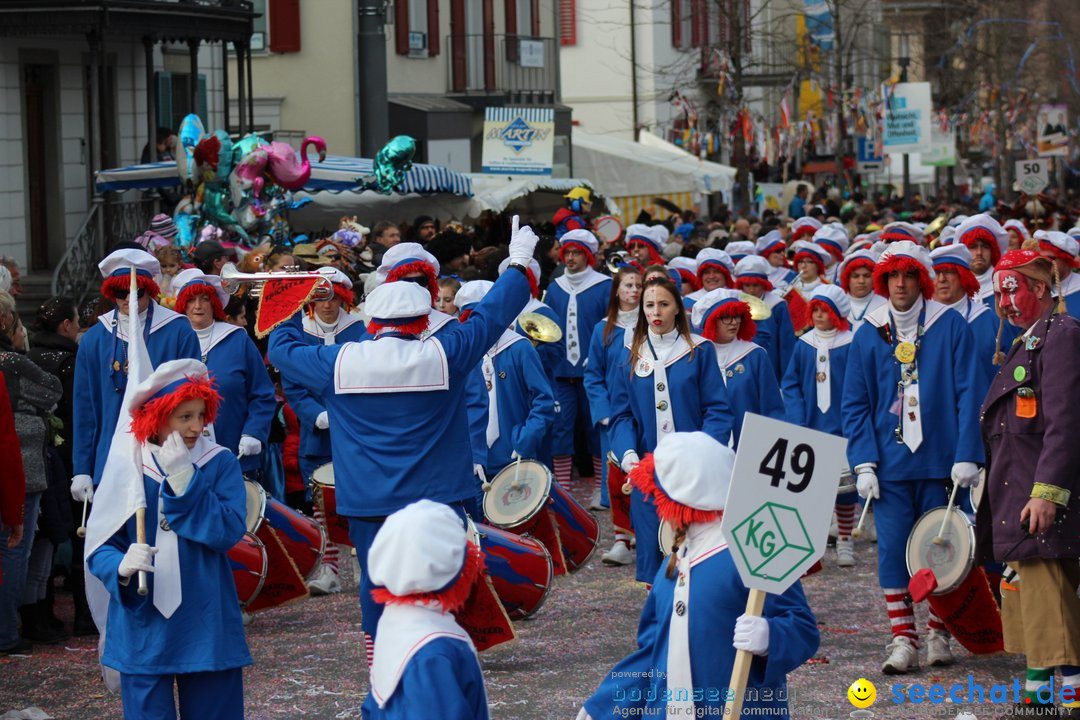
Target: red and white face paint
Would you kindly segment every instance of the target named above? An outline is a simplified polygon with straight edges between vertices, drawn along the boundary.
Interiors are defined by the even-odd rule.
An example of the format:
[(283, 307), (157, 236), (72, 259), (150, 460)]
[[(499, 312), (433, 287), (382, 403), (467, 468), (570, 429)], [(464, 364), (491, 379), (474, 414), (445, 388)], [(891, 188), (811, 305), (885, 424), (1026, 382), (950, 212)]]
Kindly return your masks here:
[(1029, 287), (1027, 278), (1014, 270), (1003, 270), (993, 273), (993, 284), (998, 304), (1008, 322), (1014, 326), (1026, 329), (1035, 323), (1041, 315), (1043, 310), (1039, 295)]

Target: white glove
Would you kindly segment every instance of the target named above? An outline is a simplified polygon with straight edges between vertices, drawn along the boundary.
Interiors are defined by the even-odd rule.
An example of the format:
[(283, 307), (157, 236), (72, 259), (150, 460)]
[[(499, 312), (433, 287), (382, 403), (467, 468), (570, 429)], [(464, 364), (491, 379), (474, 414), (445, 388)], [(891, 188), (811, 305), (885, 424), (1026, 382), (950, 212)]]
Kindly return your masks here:
[(539, 239), (530, 226), (518, 227), (519, 216), (515, 215), (512, 220), (512, 233), (509, 248), (509, 263), (515, 263), (527, 268), (532, 260), (534, 251)]
[(610, 422), (610, 418), (604, 418), (600, 420), (600, 425), (603, 427), (608, 427)]
[(154, 568), (150, 559), (157, 553), (157, 549), (144, 543), (133, 543), (127, 550), (118, 568), (118, 576), (125, 578), (129, 578), (139, 571), (154, 572)]
[(317, 417), (315, 421), (315, 425), (317, 429), (327, 430), (329, 427), (329, 420), (327, 411), (322, 411)]
[(733, 647), (739, 650), (744, 650), (756, 655), (762, 656), (768, 654), (769, 640), (769, 628), (768, 621), (763, 617), (744, 614), (737, 619), (734, 629)]
[(76, 502), (92, 501), (94, 493), (92, 477), (88, 475), (77, 475), (72, 478), (70, 491), (73, 498)]
[(237, 456), (241, 457), (258, 455), (262, 449), (262, 443), (256, 438), (246, 435), (242, 435), (239, 441)]
[(483, 483), (487, 483), (486, 474), (481, 464), (473, 464), (473, 468), (474, 474)]
[(857, 470), (856, 488), (860, 497), (867, 499), (871, 497), (874, 499), (879, 499), (880, 495), (878, 479), (875, 470), (874, 466), (861, 466)]
[(157, 461), (166, 476), (166, 480), (176, 496), (182, 495), (189, 485), (194, 473), (194, 467), (191, 461), (188, 449), (179, 432), (173, 432), (155, 453)]
[(640, 460), (636, 452), (632, 450), (625, 452), (621, 462), (621, 468), (624, 473), (629, 473), (639, 464)]
[(954, 483), (963, 488), (972, 488), (977, 486), (980, 481), (980, 476), (978, 467), (975, 463), (967, 462), (959, 462), (953, 464), (951, 471), (951, 477)]

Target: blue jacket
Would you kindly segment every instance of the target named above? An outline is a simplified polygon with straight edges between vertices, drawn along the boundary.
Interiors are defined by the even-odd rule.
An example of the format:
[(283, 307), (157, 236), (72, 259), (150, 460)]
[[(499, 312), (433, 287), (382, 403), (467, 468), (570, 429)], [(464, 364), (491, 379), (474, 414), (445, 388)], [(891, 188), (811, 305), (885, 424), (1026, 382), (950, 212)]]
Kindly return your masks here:
[[(785, 409), (785, 420), (790, 423), (843, 437), (843, 426), (841, 409), (846, 370), (854, 334), (849, 332), (837, 334), (834, 346), (827, 350), (818, 350), (813, 343), (816, 331), (812, 329), (797, 342), (781, 386)], [(816, 357), (822, 352), (828, 352), (830, 405), (828, 412), (822, 413), (817, 406), (817, 366)]]
[(611, 392), (615, 382), (614, 374), (627, 369), (619, 370), (619, 359), (624, 352), (623, 348), (625, 329), (614, 324), (606, 344), (603, 337), (606, 318), (599, 321), (593, 328), (584, 376), (584, 383), (590, 406), (590, 416), (597, 425), (604, 419), (610, 420), (612, 413), (610, 401)]
[(781, 379), (790, 359), (796, 344), (796, 337), (787, 303), (778, 295), (770, 291), (763, 298), (764, 302), (771, 307), (772, 313), (770, 317), (762, 320), (755, 321), (757, 329), (753, 342), (765, 349), (769, 356), (777, 382)]
[(582, 377), (594, 326), (601, 319), (605, 317), (609, 300), (611, 279), (590, 269), (590, 276), (585, 283), (594, 283), (576, 294), (578, 339), (580, 355), (576, 364), (571, 364), (566, 355), (566, 346), (574, 341), (568, 337), (567, 318), (570, 295), (567, 289), (569, 283), (564, 274), (550, 283), (546, 291), (545, 302), (553, 310), (564, 333), (561, 348), (563, 352), (552, 372), (554, 378), (573, 378)]
[(487, 699), (482, 672), (474, 652), (465, 643), (453, 638), (442, 637), (428, 642), (409, 659), (394, 693), (390, 697), (384, 708), (380, 709), (369, 691), (361, 708), (363, 720), (409, 720), (435, 716), (445, 720), (485, 720), (489, 717)]
[[(780, 420), (784, 418), (784, 404), (768, 353), (754, 343), (735, 340), (740, 346), (732, 348), (733, 354), (720, 369), (726, 384), (726, 397), (731, 409), (733, 421), (733, 448), (737, 449), (745, 412), (749, 412)], [(717, 346), (717, 354), (720, 359), (723, 346)]]

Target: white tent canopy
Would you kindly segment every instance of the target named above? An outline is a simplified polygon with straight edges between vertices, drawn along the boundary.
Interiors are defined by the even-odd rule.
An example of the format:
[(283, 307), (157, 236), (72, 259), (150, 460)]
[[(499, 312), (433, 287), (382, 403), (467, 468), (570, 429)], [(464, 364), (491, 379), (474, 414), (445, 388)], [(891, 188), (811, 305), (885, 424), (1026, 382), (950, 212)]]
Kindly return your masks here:
[(703, 193), (730, 192), (733, 186), (736, 170), (731, 167), (700, 159), (655, 136), (642, 132), (642, 141), (636, 142), (613, 137), (575, 132), (572, 137), (574, 172), (580, 177), (587, 177), (602, 191), (609, 196), (616, 197), (687, 192)]

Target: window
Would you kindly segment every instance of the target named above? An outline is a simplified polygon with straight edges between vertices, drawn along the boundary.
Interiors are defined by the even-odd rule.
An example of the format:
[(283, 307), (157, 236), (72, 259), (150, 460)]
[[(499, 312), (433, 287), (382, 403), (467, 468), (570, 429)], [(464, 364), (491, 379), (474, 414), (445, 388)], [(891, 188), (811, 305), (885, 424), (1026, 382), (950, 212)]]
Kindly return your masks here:
[[(156, 96), (155, 108), (157, 116), (156, 121), (158, 127), (179, 128), (181, 121), (189, 112), (191, 74), (155, 72)], [(206, 76), (200, 73), (197, 77), (197, 106), (194, 111), (207, 125), (207, 95)]]
[(413, 57), (427, 57), (439, 55), (439, 27), (438, 0), (396, 0), (394, 17), (395, 27), (395, 47), (397, 54)]
[(251, 39), (251, 49), (254, 51), (263, 51), (267, 49), (267, 45), (266, 41), (268, 22), (267, 15), (267, 0), (252, 0), (254, 13), (258, 16), (254, 19), (253, 26), (254, 30)]

